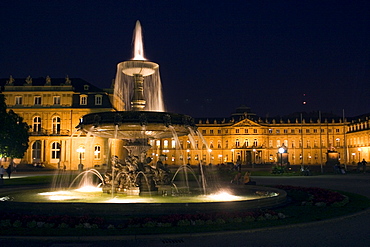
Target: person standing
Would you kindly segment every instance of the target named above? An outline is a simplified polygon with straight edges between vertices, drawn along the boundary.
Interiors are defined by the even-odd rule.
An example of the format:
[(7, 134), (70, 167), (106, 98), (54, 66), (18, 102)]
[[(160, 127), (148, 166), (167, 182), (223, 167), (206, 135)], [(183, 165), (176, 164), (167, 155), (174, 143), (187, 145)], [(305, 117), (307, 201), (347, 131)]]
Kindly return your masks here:
[(366, 167), (367, 163), (364, 158), (361, 163), (362, 163), (363, 171), (365, 174), (366, 172)]
[(5, 170), (2, 164), (0, 167), (0, 179), (4, 179), (3, 178), (5, 172)]
[(8, 173), (8, 178), (10, 179), (12, 171), (13, 171), (13, 167), (12, 163), (10, 163), (6, 170), (7, 175)]

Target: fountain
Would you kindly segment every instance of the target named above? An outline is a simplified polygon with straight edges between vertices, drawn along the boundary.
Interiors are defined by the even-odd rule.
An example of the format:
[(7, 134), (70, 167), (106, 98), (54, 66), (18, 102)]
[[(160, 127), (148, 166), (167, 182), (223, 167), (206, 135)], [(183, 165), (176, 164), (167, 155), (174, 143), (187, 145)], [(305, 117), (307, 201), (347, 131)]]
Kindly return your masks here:
[[(146, 157), (146, 153), (151, 147), (148, 141), (152, 139), (168, 138), (173, 137), (174, 131), (179, 136), (188, 135), (191, 131), (196, 133), (196, 127), (193, 119), (189, 116), (161, 111), (164, 107), (161, 106), (162, 99), (155, 98), (159, 105), (147, 104), (146, 94), (150, 99), (150, 92), (144, 89), (154, 80), (146, 81), (146, 78), (158, 73), (159, 65), (153, 62), (147, 61), (144, 54), (140, 22), (137, 20), (134, 35), (134, 56), (132, 60), (122, 62), (118, 64), (117, 74), (115, 84), (118, 94), (122, 95), (121, 88), (131, 88), (123, 85), (128, 84), (132, 84), (132, 92), (127, 92), (123, 99), (130, 98), (130, 108), (125, 111), (94, 113), (83, 116), (77, 128), (82, 132), (98, 137), (119, 139), (123, 140), (123, 146), (127, 151), (127, 155), (122, 161), (117, 157), (112, 157), (112, 168), (110, 172), (106, 173), (103, 186), (103, 192), (110, 193), (122, 193), (130, 195), (138, 194), (142, 195), (146, 194), (150, 195), (157, 191), (159, 187), (163, 188), (171, 186), (170, 172), (160, 160), (153, 165), (152, 158)], [(155, 88), (155, 92), (161, 91), (161, 88)], [(130, 78), (123, 77), (123, 74)], [(155, 95), (162, 95), (160, 92)], [(160, 190), (162, 194), (164, 190)]]
[[(212, 202), (241, 202), (233, 207), (242, 209), (268, 207), (284, 203), (286, 198), (286, 193), (280, 190), (249, 186), (238, 192), (244, 196), (226, 195), (224, 190), (220, 195), (206, 190), (207, 184), (200, 164), (201, 179), (197, 179), (194, 171), (184, 163), (172, 176), (170, 169), (160, 160), (154, 162), (146, 153), (151, 147), (148, 140), (167, 138), (173, 138), (180, 147), (178, 136), (188, 135), (191, 141), (197, 135), (204, 143), (204, 139), (198, 131), (193, 118), (187, 115), (165, 112), (162, 96), (159, 75), (159, 65), (145, 59), (143, 47), (140, 22), (137, 21), (134, 34), (134, 54), (133, 59), (118, 64), (114, 90), (115, 94), (113, 104), (117, 110), (112, 112), (91, 113), (83, 116), (77, 127), (78, 131), (90, 135), (105, 138), (122, 140), (123, 145), (122, 149), (126, 150), (126, 156), (120, 158), (116, 156), (111, 157), (111, 168), (103, 175), (94, 169), (83, 172), (73, 180), (68, 190), (37, 193), (31, 193), (27, 198), (22, 191), (20, 196), (13, 192), (14, 201), (33, 202), (63, 202), (84, 203), (88, 202), (101, 203), (136, 203), (135, 209), (139, 203), (149, 203), (154, 207), (155, 205), (172, 204), (173, 208), (169, 212), (177, 209), (193, 211), (210, 210), (207, 206)], [(84, 190), (72, 191), (72, 187), (76, 186), (78, 178), (84, 178), (93, 176), (99, 180), (99, 190), (87, 195)], [(181, 188), (175, 184), (175, 178), (182, 171), (185, 176), (185, 186)], [(187, 174), (193, 175), (196, 189), (190, 190)], [(168, 207), (156, 208), (155, 212), (164, 214)], [(126, 212), (134, 214), (141, 210), (133, 211), (133, 207), (125, 207)], [(218, 204), (217, 206), (213, 205), (213, 209), (223, 209), (223, 205)], [(198, 192), (196, 197), (194, 191)]]

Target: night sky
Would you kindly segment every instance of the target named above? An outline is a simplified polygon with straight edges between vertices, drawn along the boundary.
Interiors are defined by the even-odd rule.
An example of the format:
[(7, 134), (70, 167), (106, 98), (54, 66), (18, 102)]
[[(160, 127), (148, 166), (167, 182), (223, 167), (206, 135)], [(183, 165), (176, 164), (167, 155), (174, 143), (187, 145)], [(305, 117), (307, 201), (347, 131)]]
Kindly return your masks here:
[(211, 1), (156, 1), (152, 0), (142, 1), (79, 1), (45, 1), (31, 1), (2, 0), (0, 4), (0, 78), (8, 78), (11, 74), (14, 78), (39, 77), (63, 78), (67, 76), (81, 78), (102, 88), (109, 88), (115, 76), (117, 63), (128, 60), (132, 57), (132, 35), (136, 20), (140, 20), (143, 30), (145, 54), (148, 59), (159, 64), (167, 111), (188, 114), (194, 117), (227, 117), (241, 104), (247, 105), (258, 115), (263, 117), (289, 114), (295, 112), (319, 110), (341, 115), (343, 108), (346, 116), (355, 116), (370, 112), (370, 1), (353, 0), (345, 1), (277, 1), (249, 1), (245, 0)]

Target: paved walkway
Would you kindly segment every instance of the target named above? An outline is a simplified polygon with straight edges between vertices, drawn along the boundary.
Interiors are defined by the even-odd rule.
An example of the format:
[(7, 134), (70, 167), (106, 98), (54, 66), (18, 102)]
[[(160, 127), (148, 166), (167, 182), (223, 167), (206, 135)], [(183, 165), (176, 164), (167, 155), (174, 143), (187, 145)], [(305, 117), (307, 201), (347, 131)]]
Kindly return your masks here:
[[(370, 246), (370, 231), (368, 226), (370, 221), (370, 209), (360, 213), (335, 219), (307, 224), (289, 225), (281, 227), (242, 231), (202, 234), (161, 235), (151, 236), (122, 236), (93, 238), (89, 237), (85, 237), (72, 238), (68, 237), (62, 238), (53, 238), (46, 242), (35, 238), (29, 237), (13, 239), (0, 239), (2, 245), (16, 245), (26, 241), (28, 246), (108, 246), (112, 247), (117, 246), (150, 246), (152, 247), (161, 246), (268, 246), (333, 246), (337, 247), (344, 246), (354, 246), (359, 247), (366, 246)], [(270, 185), (283, 184), (301, 186), (317, 187), (347, 191), (364, 195), (370, 198), (370, 174), (349, 174), (345, 175), (331, 175), (304, 177), (253, 177), (253, 180), (259, 185)]]

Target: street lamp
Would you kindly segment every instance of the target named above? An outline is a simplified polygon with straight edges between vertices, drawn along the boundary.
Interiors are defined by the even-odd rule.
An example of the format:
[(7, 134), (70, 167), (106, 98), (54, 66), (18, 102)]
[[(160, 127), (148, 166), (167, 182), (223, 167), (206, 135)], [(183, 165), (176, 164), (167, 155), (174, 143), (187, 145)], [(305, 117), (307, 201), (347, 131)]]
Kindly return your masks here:
[(278, 151), (280, 154), (280, 162), (281, 168), (283, 165), (283, 161), (282, 160), (283, 154), (285, 151), (286, 150), (282, 147), (281, 146), (278, 150)]
[(78, 166), (78, 170), (81, 172), (83, 170), (82, 157), (82, 153), (86, 152), (85, 151), (85, 148), (81, 146), (76, 150), (79, 154), (79, 158), (80, 162)]

